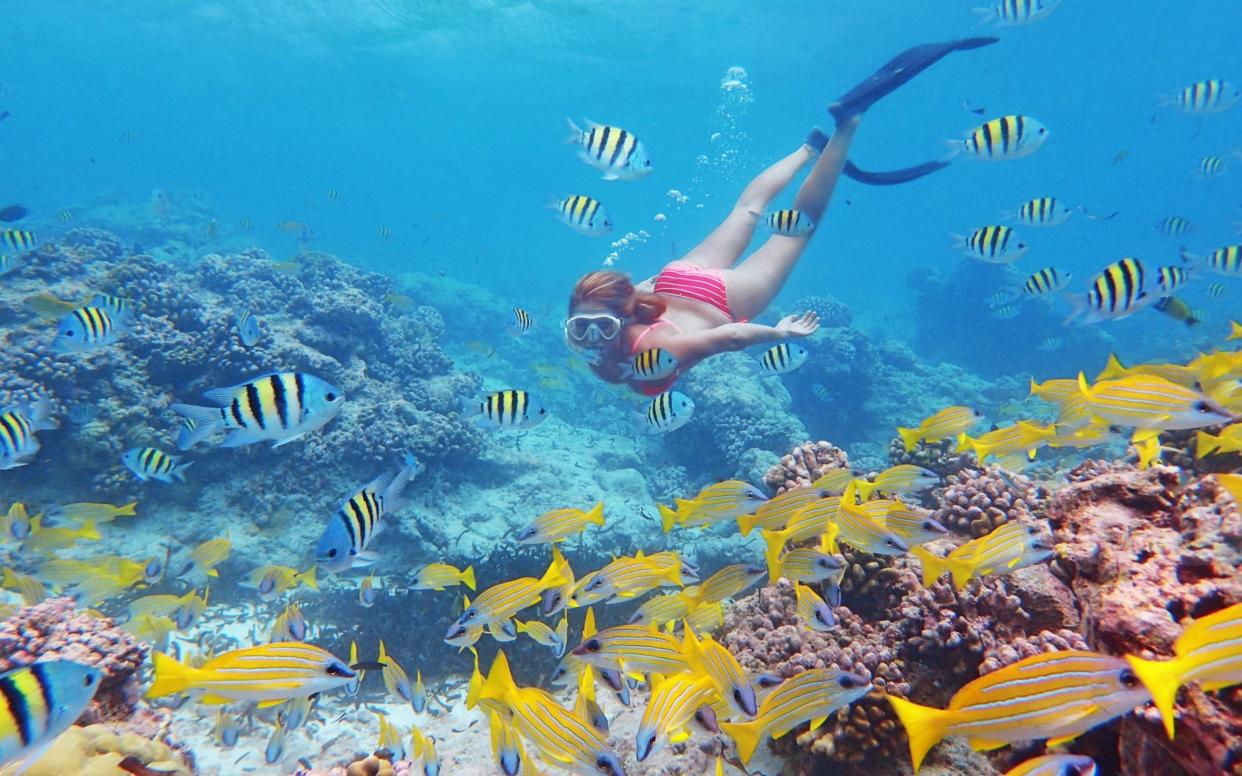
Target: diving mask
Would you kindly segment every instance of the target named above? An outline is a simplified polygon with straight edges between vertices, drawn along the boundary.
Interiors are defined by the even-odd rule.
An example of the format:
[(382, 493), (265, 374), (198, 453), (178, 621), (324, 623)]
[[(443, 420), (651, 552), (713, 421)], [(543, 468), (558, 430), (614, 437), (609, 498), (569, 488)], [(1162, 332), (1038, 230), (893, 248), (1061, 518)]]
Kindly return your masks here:
[(608, 313), (588, 313), (570, 316), (564, 324), (566, 337), (570, 342), (575, 344), (591, 346), (615, 339), (620, 333), (623, 326), (623, 319)]

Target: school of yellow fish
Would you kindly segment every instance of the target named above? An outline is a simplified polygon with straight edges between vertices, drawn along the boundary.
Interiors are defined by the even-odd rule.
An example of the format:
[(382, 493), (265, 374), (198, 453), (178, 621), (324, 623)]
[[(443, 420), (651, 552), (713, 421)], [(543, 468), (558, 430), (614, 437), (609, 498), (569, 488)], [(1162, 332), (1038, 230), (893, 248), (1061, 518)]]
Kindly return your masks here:
[[(729, 565), (706, 577), (676, 551), (636, 552), (583, 574), (574, 571), (561, 549), (565, 540), (606, 524), (604, 504), (547, 511), (513, 533), (516, 542), (550, 546), (550, 561), (542, 575), (499, 581), (476, 593), (476, 571), (433, 562), (414, 571), (408, 589), (438, 591), (464, 586), (461, 615), (445, 630), (445, 643), (471, 651), (485, 633), (504, 643), (525, 635), (562, 659), (550, 682), (576, 691), (568, 706), (546, 689), (516, 684), (502, 649), (484, 675), (477, 654), (465, 704), (486, 717), (496, 765), (507, 776), (536, 772), (532, 752), (547, 766), (579, 774), (622, 774), (625, 766), (608, 742), (608, 720), (595, 698), (600, 681), (626, 705), (643, 682), (650, 691), (634, 744), (639, 762), (700, 729), (732, 739), (738, 761), (748, 763), (765, 738), (779, 738), (806, 723), (814, 730), (836, 711), (873, 691), (869, 678), (834, 668), (807, 670), (786, 679), (748, 672), (712, 634), (722, 626), (727, 603), (764, 579), (792, 583), (802, 626), (819, 632), (834, 629), (845, 567), (839, 545), (870, 553), (917, 558), (928, 587), (947, 573), (956, 589), (1046, 560), (1055, 554), (1048, 527), (1040, 523), (1007, 523), (940, 556), (923, 545), (949, 536), (928, 512), (901, 500), (940, 484), (934, 472), (899, 464), (870, 478), (836, 468), (809, 485), (768, 497), (749, 483), (728, 479), (658, 510), (664, 534), (734, 523), (743, 537), (758, 529), (764, 546), (762, 563)], [(149, 698), (183, 694), (221, 707), (215, 733), (222, 747), (237, 743), (239, 706), (281, 707), (264, 755), (271, 764), (282, 760), (286, 733), (298, 727), (331, 690), (355, 695), (366, 672), (379, 673), (388, 695), (424, 714), (429, 694), (419, 670), (413, 680), (382, 641), (375, 662), (360, 662), (356, 643), (345, 661), (307, 642), (308, 623), (292, 599), (272, 625), (269, 642), (217, 654), (169, 655), (170, 635), (194, 628), (209, 606), (209, 585), (232, 550), (228, 534), (165, 556), (64, 558), (60, 551), (98, 541), (111, 522), (136, 515), (136, 505), (80, 503), (54, 507), (55, 527), (17, 502), (0, 519), (0, 536), (31, 571), (3, 568), (2, 586), (31, 605), (54, 593), (69, 594), (86, 607), (124, 599), (127, 631), (155, 646)], [(1151, 701), (1174, 736), (1176, 692), (1189, 682), (1211, 692), (1242, 683), (1242, 603), (1185, 624), (1172, 656), (1159, 660), (1072, 650), (1029, 657), (964, 685), (941, 710), (895, 696), (889, 699), (909, 738), (914, 768), (943, 737), (961, 735), (979, 750), (1040, 738), (1054, 746)], [(1122, 365), (1115, 357), (1091, 381), (1083, 374), (1031, 384), (1031, 394), (1056, 408), (1051, 421), (1027, 419), (971, 437), (983, 415), (968, 407), (946, 407), (913, 427), (897, 429), (907, 449), (952, 439), (958, 450), (1018, 467), (1045, 447), (1085, 448), (1128, 440), (1142, 468), (1159, 461), (1165, 432), (1194, 430), (1197, 457), (1242, 451), (1242, 351), (1214, 350), (1183, 364)], [(268, 603), (320, 588), (316, 570), (266, 564), (252, 569), (244, 582)], [(407, 739), (380, 714), (378, 746), (416, 761), (426, 776), (440, 772), (435, 740), (416, 727)], [(637, 602), (630, 623), (597, 630), (594, 604)], [(133, 595), (167, 578), (190, 585), (186, 593)], [(1235, 500), (1242, 499), (1242, 473), (1214, 475)], [(360, 605), (373, 605), (377, 580), (371, 574), (359, 582)], [(569, 611), (584, 609), (577, 646), (571, 644)], [(0, 713), (0, 740), (16, 731)], [(1242, 326), (1234, 322), (1228, 339), (1242, 338)]]

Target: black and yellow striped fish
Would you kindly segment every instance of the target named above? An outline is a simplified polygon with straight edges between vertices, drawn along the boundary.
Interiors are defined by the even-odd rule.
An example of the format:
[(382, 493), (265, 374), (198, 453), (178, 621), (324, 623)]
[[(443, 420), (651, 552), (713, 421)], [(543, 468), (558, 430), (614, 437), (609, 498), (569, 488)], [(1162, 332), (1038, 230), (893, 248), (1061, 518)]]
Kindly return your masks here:
[(529, 429), (541, 423), (547, 416), (547, 409), (535, 402), (528, 391), (517, 389), (506, 389), (488, 393), (482, 400), (473, 402), (464, 410), (468, 413), (473, 413), (480, 424), (496, 428), (506, 428)]
[(1207, 294), (1211, 299), (1218, 299), (1224, 296), (1225, 289), (1222, 283), (1213, 283), (1208, 286)]
[(1210, 177), (1222, 175), (1226, 169), (1226, 164), (1224, 160), (1217, 156), (1209, 155), (1202, 158), (1199, 164), (1199, 172), (1204, 176)]
[(156, 447), (133, 448), (122, 455), (122, 462), (142, 482), (153, 479), (168, 483), (175, 481), (185, 481), (184, 472), (193, 462), (181, 463), (179, 458), (169, 455)]
[(533, 319), (529, 313), (524, 309), (520, 307), (514, 307), (512, 313), (512, 318), (509, 325), (511, 333), (517, 336), (521, 336), (529, 332), (533, 324)]
[(1018, 220), (1029, 226), (1038, 227), (1053, 227), (1065, 223), (1072, 214), (1072, 210), (1058, 201), (1056, 197), (1040, 197), (1028, 201), (1022, 204), (1017, 211)]
[(5, 229), (0, 231), (0, 241), (11, 249), (20, 253), (25, 253), (30, 251), (37, 247), (38, 241), (35, 235), (30, 231), (15, 229)]
[(991, 161), (1021, 158), (1034, 152), (1046, 141), (1050, 134), (1047, 128), (1034, 118), (1018, 115), (1007, 115), (987, 122), (973, 129), (962, 142), (962, 151), (978, 158)]
[(175, 403), (170, 409), (180, 415), (195, 421), (197, 428), (185, 441), (191, 445), (221, 429), (231, 431), (221, 446), (234, 447), (265, 440), (273, 441), (273, 446), (283, 445), (323, 426), (338, 414), (345, 400), (341, 391), (320, 378), (301, 372), (268, 373), (239, 385), (207, 391), (204, 396), (219, 407), (205, 407)]
[(629, 361), (621, 364), (623, 379), (641, 381), (656, 381), (663, 380), (674, 374), (677, 370), (678, 362), (676, 358), (666, 351), (660, 348), (649, 348), (638, 353)]
[(60, 322), (56, 339), (53, 344), (53, 349), (59, 353), (82, 352), (110, 344), (129, 327), (125, 317), (118, 319), (105, 309), (91, 304), (71, 310)]
[(769, 213), (764, 219), (765, 224), (773, 233), (788, 236), (804, 236), (810, 234), (815, 228), (814, 221), (796, 209), (781, 209)]
[(1176, 104), (1183, 110), (1189, 113), (1204, 114), (1224, 111), (1236, 104), (1242, 96), (1242, 91), (1229, 82), (1218, 79), (1207, 79), (1190, 84), (1179, 92), (1175, 99)]
[(1075, 305), (1075, 311), (1068, 317), (1067, 322), (1085, 311), (1084, 323), (1092, 323), (1107, 320), (1114, 320), (1126, 317), (1157, 300), (1158, 297), (1148, 292), (1146, 286), (1146, 271), (1142, 262), (1135, 258), (1126, 257), (1108, 266), (1094, 278), (1086, 294), (1066, 297)]
[(975, 9), (976, 13), (990, 17), (992, 21), (1001, 26), (1013, 26), (1031, 23), (1044, 17), (1058, 6), (1061, 0), (1001, 0), (994, 5)]
[(67, 729), (81, 715), (93, 698), (100, 684), (101, 674), (96, 668), (70, 661), (48, 660), (0, 674), (0, 766), (19, 765), (18, 772), (41, 754), (49, 743)]
[(1232, 276), (1242, 276), (1242, 245), (1234, 245), (1214, 250), (1209, 256), (1207, 262), (1207, 268), (1214, 273)]
[(672, 431), (681, 427), (690, 420), (695, 408), (693, 401), (683, 394), (676, 391), (667, 391), (655, 397), (648, 405), (644, 414), (644, 419), (649, 433), (660, 433)]
[(380, 475), (346, 499), (330, 519), (315, 547), (315, 559), (317, 565), (332, 573), (339, 573), (355, 566), (367, 565), (378, 557), (374, 552), (368, 551), (368, 547), (380, 528), (383, 517), (404, 508), (407, 502), (401, 495), (411, 478), (422, 469), (411, 455), (398, 472)]
[(1045, 267), (1027, 277), (1023, 285), (1023, 293), (1030, 297), (1037, 297), (1063, 289), (1068, 283), (1072, 277), (1072, 273), (1063, 273), (1052, 267)]
[(1192, 223), (1186, 218), (1179, 216), (1169, 216), (1157, 222), (1156, 227), (1157, 231), (1166, 236), (1174, 237), (1183, 235), (1190, 231), (1194, 228)]
[(386, 240), (391, 238), (392, 232), (390, 228), (385, 225), (383, 225), (378, 228), (377, 233), (380, 238)]
[(51, 416), (53, 408), (50, 399), (45, 396), (27, 405), (11, 407), (0, 413), (0, 470), (5, 470), (24, 465), (40, 450), (40, 444), (35, 434), (39, 431), (57, 428), (58, 424)]
[(635, 179), (653, 171), (652, 163), (643, 144), (633, 134), (622, 128), (597, 124), (588, 120), (586, 130), (581, 129), (572, 120), (566, 119), (571, 131), (565, 142), (580, 146), (579, 156), (581, 160), (602, 172), (604, 180)]
[(1012, 228), (1000, 225), (979, 227), (966, 237), (954, 236), (955, 243), (967, 253), (973, 257), (988, 263), (1007, 264), (1017, 261), (1027, 252), (1028, 246), (1020, 240)]
[(70, 223), (74, 218), (74, 214), (71, 208), (66, 208), (58, 211), (58, 219), (63, 223)]
[(17, 269), (24, 263), (22, 257), (16, 256), (0, 255), (0, 277)]
[(129, 315), (132, 309), (132, 305), (129, 299), (113, 295), (103, 294), (98, 294), (89, 303), (90, 306), (104, 309), (115, 319), (120, 319)]
[(1159, 292), (1162, 297), (1170, 296), (1176, 290), (1192, 279), (1194, 275), (1189, 269), (1177, 266), (1162, 266), (1158, 268), (1157, 276)]
[(601, 236), (612, 231), (612, 223), (606, 210), (600, 201), (586, 195), (572, 194), (550, 205), (559, 215), (560, 220), (575, 231), (588, 236)]
[(782, 374), (792, 371), (800, 366), (807, 360), (809, 353), (802, 347), (783, 342), (771, 347), (763, 353), (760, 359), (761, 369), (770, 374)]

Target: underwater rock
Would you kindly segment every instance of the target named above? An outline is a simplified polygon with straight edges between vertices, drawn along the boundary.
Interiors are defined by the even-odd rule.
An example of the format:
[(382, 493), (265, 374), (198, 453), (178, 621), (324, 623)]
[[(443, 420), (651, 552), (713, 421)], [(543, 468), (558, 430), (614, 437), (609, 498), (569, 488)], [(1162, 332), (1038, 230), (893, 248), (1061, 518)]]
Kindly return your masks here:
[[(157, 773), (163, 776), (191, 776), (196, 773), (192, 757), (151, 736), (128, 730), (116, 729), (106, 724), (93, 724), (85, 727), (71, 727), (54, 741), (47, 751), (25, 772), (26, 776), (112, 776), (123, 773)], [(144, 766), (150, 770), (136, 770)]]
[[(1134, 654), (1144, 657), (1169, 656), (1184, 617), (1201, 617), (1242, 601), (1242, 514), (1211, 478), (1193, 479), (1182, 486), (1177, 468), (1156, 466), (1141, 472), (1132, 467), (1089, 461), (1070, 473), (1071, 485), (1053, 495), (1048, 511), (1060, 549), (1053, 568), (1067, 581), (1088, 617), (1088, 640), (1114, 654)], [(1229, 753), (1242, 751), (1242, 698), (1236, 688), (1209, 694), (1192, 683), (1178, 695), (1176, 738), (1168, 741), (1155, 710), (1149, 707), (1122, 721), (1122, 772), (1126, 774), (1193, 774), (1222, 772)]]
[(948, 439), (934, 443), (918, 442), (913, 450), (907, 451), (900, 438), (893, 438), (888, 445), (888, 458), (890, 465), (910, 464), (920, 466), (934, 472), (944, 478), (970, 467), (978, 467), (973, 454), (955, 452), (956, 440)]
[(809, 311), (813, 311), (817, 313), (821, 327), (826, 328), (849, 327), (854, 317), (851, 308), (830, 294), (804, 296), (796, 301), (787, 309), (786, 314), (799, 314)]

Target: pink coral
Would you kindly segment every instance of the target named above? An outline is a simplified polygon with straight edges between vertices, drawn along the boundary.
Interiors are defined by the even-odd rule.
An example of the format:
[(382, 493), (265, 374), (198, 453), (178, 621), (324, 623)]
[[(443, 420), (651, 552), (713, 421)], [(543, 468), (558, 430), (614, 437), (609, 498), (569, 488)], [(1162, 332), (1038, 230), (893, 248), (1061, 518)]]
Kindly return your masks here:
[(765, 476), (765, 483), (775, 493), (780, 493), (793, 488), (809, 486), (812, 482), (830, 470), (849, 467), (848, 457), (846, 452), (826, 441), (812, 442), (807, 441), (781, 458), (780, 463), (770, 469)]
[(123, 720), (135, 715), (140, 693), (138, 674), (148, 649), (118, 628), (110, 618), (75, 611), (72, 598), (54, 598), (33, 606), (24, 607), (0, 624), (0, 673), (44, 659), (67, 659), (97, 667), (104, 673), (99, 691), (84, 718), (89, 723), (107, 720)]

